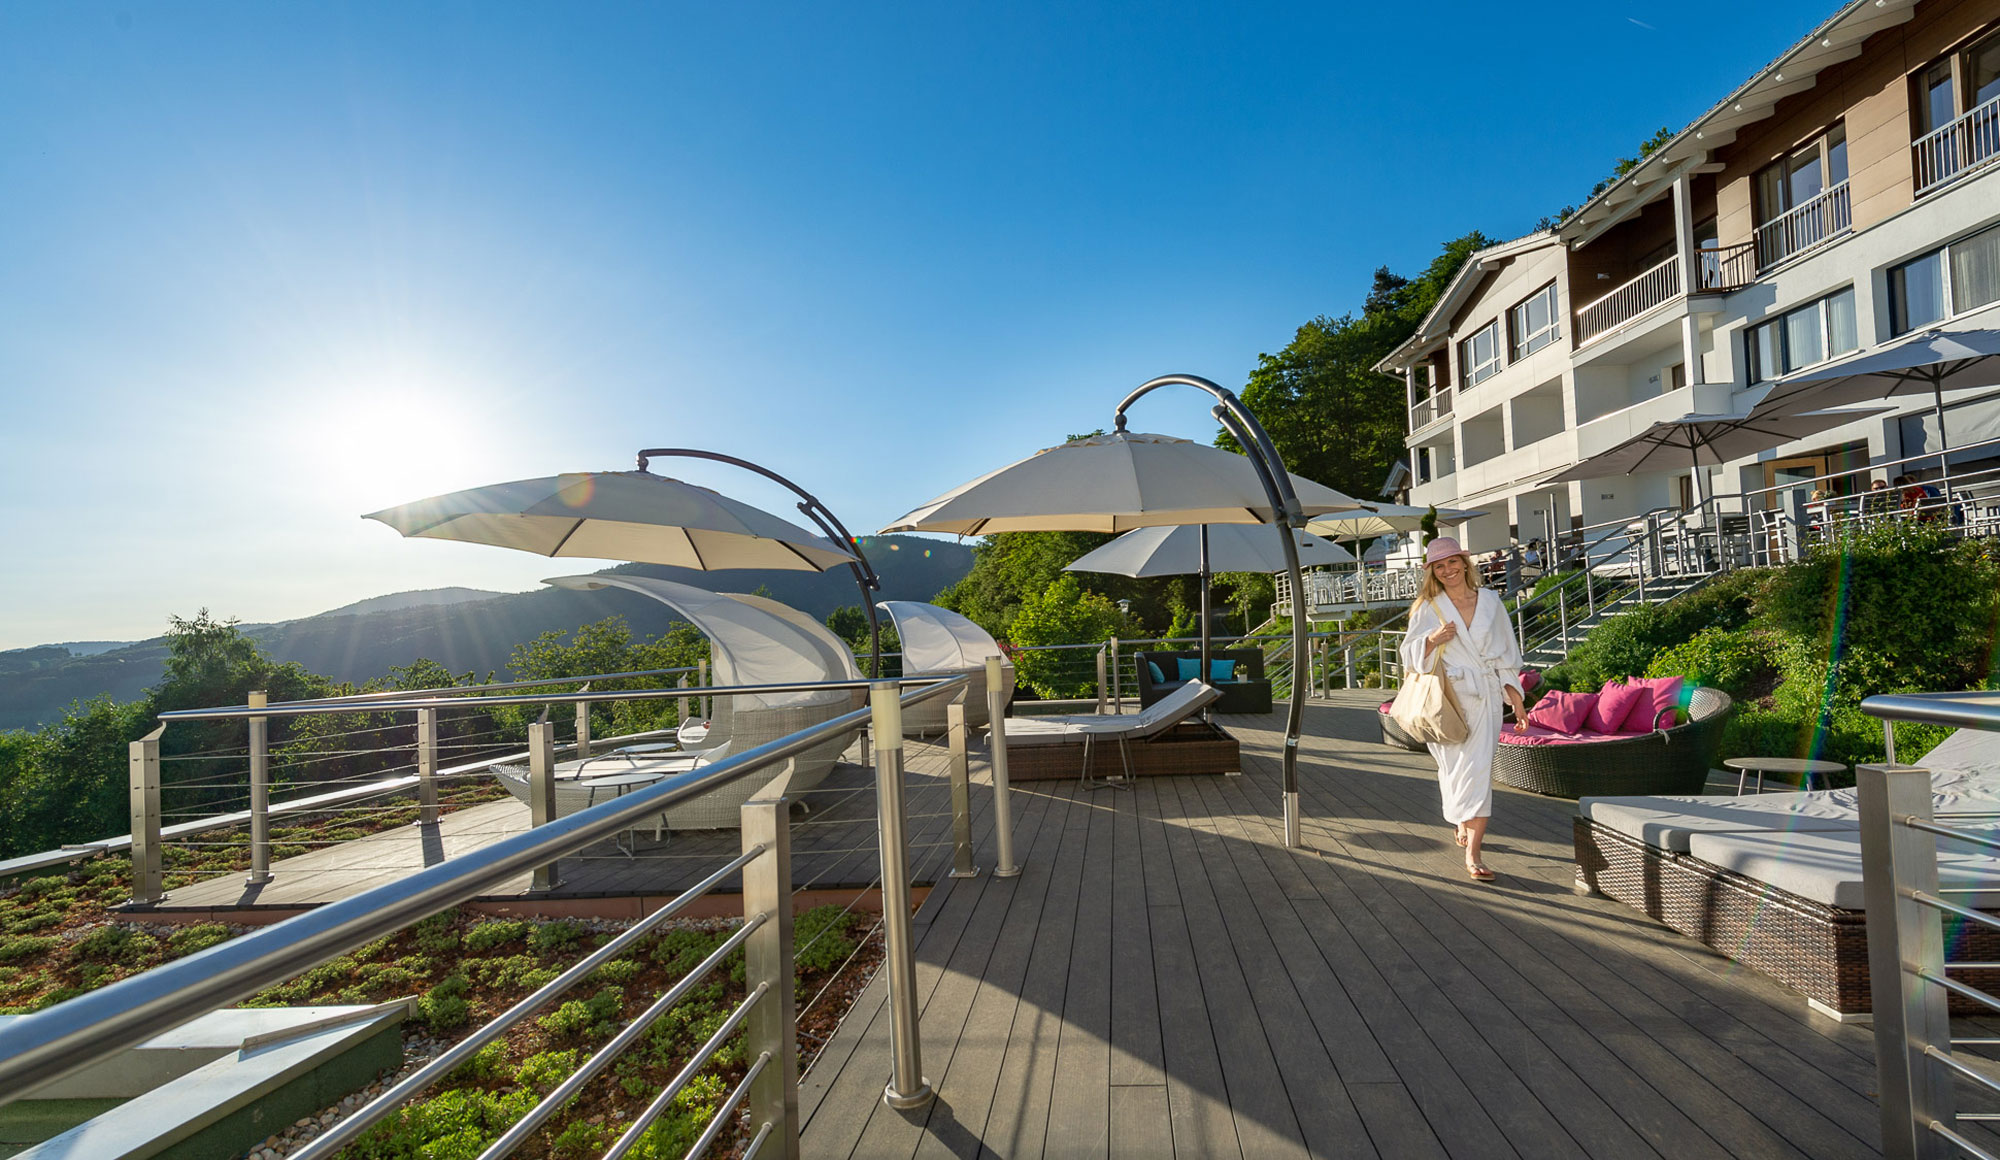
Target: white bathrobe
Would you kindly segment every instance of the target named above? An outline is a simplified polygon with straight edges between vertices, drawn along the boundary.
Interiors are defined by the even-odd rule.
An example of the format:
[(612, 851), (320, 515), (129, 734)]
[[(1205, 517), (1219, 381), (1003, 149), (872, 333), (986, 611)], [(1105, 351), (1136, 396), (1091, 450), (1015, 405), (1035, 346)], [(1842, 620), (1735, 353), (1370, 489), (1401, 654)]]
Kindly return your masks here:
[(1468, 627), (1447, 595), (1420, 604), (1414, 609), (1400, 655), (1407, 674), (1426, 669), (1425, 638), (1443, 624), (1440, 614), (1458, 627), (1458, 634), (1443, 647), (1443, 665), (1469, 726), (1467, 739), (1459, 745), (1428, 744), (1428, 749), (1438, 764), (1443, 816), (1455, 825), (1472, 818), (1490, 816), (1492, 803), (1492, 764), (1503, 723), (1505, 686), (1520, 691), (1521, 650), (1498, 594), (1490, 589), (1480, 589), (1472, 622)]

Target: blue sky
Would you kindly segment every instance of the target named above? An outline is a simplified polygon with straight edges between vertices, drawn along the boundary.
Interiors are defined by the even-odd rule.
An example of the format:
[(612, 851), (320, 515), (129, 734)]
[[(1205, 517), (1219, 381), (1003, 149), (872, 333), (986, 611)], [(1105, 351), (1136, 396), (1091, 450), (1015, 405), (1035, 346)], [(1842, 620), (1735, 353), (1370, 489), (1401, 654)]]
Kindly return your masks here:
[[(639, 446), (700, 445), (766, 463), (816, 492), (856, 531), (871, 530), (963, 480), (1107, 420), (1124, 391), (1155, 374), (1185, 370), (1234, 386), (1304, 320), (1357, 308), (1376, 265), (1413, 272), (1447, 239), (1474, 228), (1505, 238), (1583, 194), (1654, 128), (1688, 122), (1831, 11), (1829, 2), (1542, 5), (1418, 5), (18, 4), (0, 7), (0, 519), (14, 554), (0, 576), (0, 645), (149, 636), (200, 607), (252, 622), (292, 618), (389, 591), (451, 585), (517, 590), (576, 567), (495, 548), (404, 540), (357, 514), (454, 488), (570, 470), (625, 469)], [(1189, 392), (1154, 394), (1135, 411), (1135, 427), (1211, 438), (1205, 405)], [(679, 473), (776, 510), (785, 500), (754, 477), (706, 465)]]

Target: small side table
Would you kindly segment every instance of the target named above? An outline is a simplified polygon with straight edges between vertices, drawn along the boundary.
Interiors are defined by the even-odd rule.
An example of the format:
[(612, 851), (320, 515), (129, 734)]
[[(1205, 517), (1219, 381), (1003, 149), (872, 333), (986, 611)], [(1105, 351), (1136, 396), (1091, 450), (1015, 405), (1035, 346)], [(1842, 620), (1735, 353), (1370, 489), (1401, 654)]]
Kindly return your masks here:
[(1801, 788), (1810, 791), (1814, 774), (1824, 775), (1846, 771), (1848, 767), (1843, 763), (1820, 760), (1777, 757), (1739, 757), (1725, 760), (1724, 765), (1739, 772), (1738, 797), (1743, 794), (1749, 773), (1756, 773), (1756, 793), (1763, 793), (1763, 780), (1766, 773), (1792, 774), (1801, 777)]

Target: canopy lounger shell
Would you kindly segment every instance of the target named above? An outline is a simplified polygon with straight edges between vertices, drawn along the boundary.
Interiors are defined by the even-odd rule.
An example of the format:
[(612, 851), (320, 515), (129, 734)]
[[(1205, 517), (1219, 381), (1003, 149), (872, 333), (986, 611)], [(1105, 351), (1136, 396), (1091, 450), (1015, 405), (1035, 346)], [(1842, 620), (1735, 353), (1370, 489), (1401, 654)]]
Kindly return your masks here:
[[(1015, 688), (1015, 669), (998, 643), (985, 630), (963, 615), (928, 603), (889, 600), (876, 605), (892, 617), (901, 643), (904, 677), (972, 675), (963, 700), (967, 728), (983, 727), (989, 723), (985, 661), (989, 657), (1002, 656), (1002, 704), (1010, 700)], [(922, 736), (945, 732), (948, 700), (940, 696), (903, 712), (903, 730), (906, 736)]]
[[(642, 594), (672, 607), (710, 638), (714, 656), (713, 679), (718, 687), (800, 683), (854, 679), (860, 674), (851, 652), (829, 632), (820, 635), (798, 623), (803, 615), (760, 597), (738, 598), (654, 578), (600, 574), (550, 579), (547, 583), (580, 591), (616, 587)], [(857, 709), (867, 698), (862, 689), (830, 689), (783, 693), (717, 695), (713, 718), (702, 750), (658, 755), (609, 755), (559, 764), (557, 814), (564, 815), (564, 782), (581, 783), (568, 797), (578, 809), (589, 804), (591, 780), (615, 774), (655, 772), (666, 778), (732, 752), (743, 752)], [(665, 811), (664, 823), (671, 828), (728, 828), (738, 824), (740, 804), (765, 791), (766, 782), (753, 778), (734, 783)], [(809, 789), (825, 777), (859, 731), (859, 727), (814, 746), (789, 763), (783, 792)], [(495, 766), (495, 773), (512, 790), (517, 776), (526, 795), (524, 770)], [(629, 757), (625, 764), (607, 764), (607, 757)]]

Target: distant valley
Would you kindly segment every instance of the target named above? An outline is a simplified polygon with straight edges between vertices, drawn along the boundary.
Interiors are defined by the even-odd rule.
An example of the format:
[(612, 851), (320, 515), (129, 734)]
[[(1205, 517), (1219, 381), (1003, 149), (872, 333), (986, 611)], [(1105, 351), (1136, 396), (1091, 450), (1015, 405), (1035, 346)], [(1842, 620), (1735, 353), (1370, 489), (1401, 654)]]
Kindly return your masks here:
[[(504, 673), (513, 648), (547, 631), (566, 631), (616, 614), (640, 637), (660, 634), (677, 618), (659, 602), (622, 590), (580, 592), (552, 588), (506, 595), (461, 587), (396, 593), (364, 600), (301, 620), (243, 627), (271, 657), (338, 680), (363, 682), (421, 658), (433, 659), (455, 673)], [(134, 642), (69, 642), (0, 652), (0, 729), (33, 728), (57, 719), (70, 702), (106, 694), (119, 701), (133, 700), (160, 679), (167, 650), (163, 638)], [(749, 592), (763, 587), (772, 597), (822, 620), (836, 608), (860, 604), (860, 593), (847, 569), (824, 573), (742, 570), (707, 572), (651, 565), (621, 565), (608, 572), (655, 576), (714, 591)], [(877, 599), (928, 600), (969, 572), (973, 558), (968, 545), (900, 536), (864, 538), (863, 544), (884, 585)], [(551, 572), (562, 572), (562, 561), (551, 561)]]

